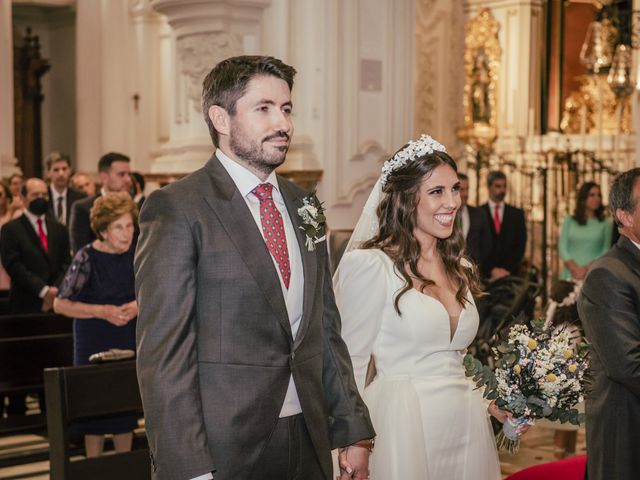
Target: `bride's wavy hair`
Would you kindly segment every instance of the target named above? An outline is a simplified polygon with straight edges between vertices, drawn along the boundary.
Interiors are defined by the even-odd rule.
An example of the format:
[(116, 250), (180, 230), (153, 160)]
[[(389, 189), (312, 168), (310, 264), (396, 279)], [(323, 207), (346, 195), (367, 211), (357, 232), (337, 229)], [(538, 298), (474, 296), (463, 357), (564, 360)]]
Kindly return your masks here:
[[(405, 281), (405, 285), (396, 296), (394, 303), (395, 309), (400, 315), (399, 302), (401, 297), (413, 288), (412, 276), (421, 281), (420, 289), (421, 293), (436, 282), (425, 277), (419, 272), (417, 267), (421, 252), (419, 244), (414, 235), (417, 222), (417, 208), (419, 201), (419, 191), (423, 181), (429, 177), (438, 166), (447, 165), (457, 172), (456, 162), (446, 152), (434, 151), (406, 163), (389, 175), (383, 189), (383, 197), (377, 209), (379, 228), (377, 235), (360, 246), (364, 249), (381, 249), (393, 260), (395, 267)], [(472, 261), (467, 262), (471, 267), (464, 267), (461, 262), (464, 256), (464, 239), (459, 222), (455, 222), (451, 237), (437, 240), (437, 251), (442, 258), (447, 276), (457, 288), (456, 299), (463, 308), (467, 300), (467, 292), (471, 291), (472, 295), (482, 295), (477, 269)]]

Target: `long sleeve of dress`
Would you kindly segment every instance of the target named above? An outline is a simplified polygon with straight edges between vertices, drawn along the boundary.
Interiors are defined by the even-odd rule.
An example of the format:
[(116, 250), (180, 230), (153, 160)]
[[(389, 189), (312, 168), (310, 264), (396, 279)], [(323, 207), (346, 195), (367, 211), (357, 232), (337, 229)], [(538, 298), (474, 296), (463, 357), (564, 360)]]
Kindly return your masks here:
[(570, 216), (564, 218), (558, 241), (558, 246), (559, 254), (562, 260), (566, 262), (572, 259), (569, 249), (569, 233), (571, 225), (572, 219)]
[(360, 392), (364, 390), (367, 370), (374, 344), (381, 325), (385, 303), (391, 299), (390, 294), (387, 290), (387, 277), (384, 264), (379, 256), (384, 254), (375, 250), (355, 250), (344, 255), (334, 276), (334, 287), (336, 302), (342, 318), (342, 336), (348, 348), (350, 353), (357, 385)]

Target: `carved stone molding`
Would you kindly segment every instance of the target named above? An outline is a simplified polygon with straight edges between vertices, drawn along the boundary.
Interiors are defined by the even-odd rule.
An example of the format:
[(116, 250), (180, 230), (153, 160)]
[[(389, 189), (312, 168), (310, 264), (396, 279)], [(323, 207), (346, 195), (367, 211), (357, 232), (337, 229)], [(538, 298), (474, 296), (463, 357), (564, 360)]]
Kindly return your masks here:
[(197, 112), (201, 112), (202, 82), (213, 65), (226, 58), (242, 53), (241, 40), (238, 35), (227, 32), (209, 32), (179, 37), (176, 42), (177, 53), (180, 73), (184, 76), (187, 97), (192, 103), (193, 107)]
[[(370, 141), (361, 146), (357, 154), (351, 157), (342, 170), (357, 171), (361, 172), (361, 177), (354, 179), (349, 179), (345, 172), (337, 178), (338, 187), (336, 205), (350, 205), (358, 193), (370, 190), (375, 183), (379, 176), (382, 164), (389, 156), (388, 152), (376, 141)], [(360, 167), (354, 166), (359, 163)], [(371, 165), (376, 165), (372, 169)]]

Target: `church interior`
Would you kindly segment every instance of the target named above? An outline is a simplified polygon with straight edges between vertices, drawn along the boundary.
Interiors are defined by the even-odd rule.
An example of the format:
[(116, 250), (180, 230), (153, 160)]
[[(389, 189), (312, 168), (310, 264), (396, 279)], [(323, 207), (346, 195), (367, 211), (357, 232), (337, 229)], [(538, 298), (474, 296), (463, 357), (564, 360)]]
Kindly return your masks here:
[[(131, 170), (141, 173), (146, 196), (203, 166), (214, 152), (201, 107), (202, 81), (211, 68), (225, 58), (240, 55), (268, 55), (281, 59), (298, 70), (292, 91), (294, 132), (285, 162), (276, 172), (319, 196), (325, 209), (334, 268), (385, 162), (408, 141), (426, 133), (444, 145), (468, 180), (468, 205), (478, 207), (489, 201), (488, 176), (494, 170), (506, 174), (506, 202), (525, 211), (526, 244), (515, 282), (495, 292), (504, 309), (486, 308), (492, 326), (480, 331), (475, 347), (489, 355), (492, 336), (520, 311), (543, 317), (551, 304), (577, 318), (569, 293), (558, 288), (564, 266), (561, 248), (563, 219), (575, 211), (580, 186), (588, 182), (599, 187), (605, 208), (608, 203), (609, 186), (615, 175), (638, 165), (640, 107), (636, 93), (640, 86), (640, 0), (0, 0), (0, 177), (7, 182), (14, 176), (47, 178), (46, 156), (58, 151), (70, 159), (71, 172), (84, 172), (95, 182), (99, 181), (97, 162), (106, 152), (120, 152), (130, 157)], [(503, 478), (584, 478), (585, 428), (544, 419), (523, 436), (518, 454), (499, 452)], [(71, 459), (83, 457), (78, 448), (55, 446), (70, 441), (66, 427), (53, 431), (4, 416), (0, 424), (0, 479), (64, 479)], [(40, 355), (40, 336), (66, 346), (71, 339), (68, 322), (14, 347), (16, 371), (0, 373), (0, 392), (10, 392), (21, 365)], [(16, 334), (15, 320), (0, 318), (0, 347), (32, 333)], [(526, 473), (529, 468), (562, 462), (562, 473)], [(32, 394), (26, 399), (33, 418), (46, 414)], [(35, 392), (55, 381), (52, 376), (29, 381)], [(144, 451), (144, 424), (141, 419), (133, 444)], [(54, 468), (53, 456), (62, 456), (61, 464)], [(47, 398), (46, 417), (55, 402)], [(63, 415), (73, 418), (73, 407)]]

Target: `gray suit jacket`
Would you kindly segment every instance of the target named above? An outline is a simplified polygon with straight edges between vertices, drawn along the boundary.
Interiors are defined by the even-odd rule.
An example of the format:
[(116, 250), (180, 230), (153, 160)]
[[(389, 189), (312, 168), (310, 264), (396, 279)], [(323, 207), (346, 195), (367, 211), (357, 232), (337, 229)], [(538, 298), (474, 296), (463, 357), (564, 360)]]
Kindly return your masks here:
[(297, 337), (293, 339), (278, 275), (256, 223), (229, 175), (214, 155), (204, 167), (185, 178), (151, 194), (145, 202), (140, 217), (140, 235), (135, 262), (137, 300), (139, 304), (138, 329), (138, 371), (155, 479), (187, 479), (212, 471), (216, 480), (249, 478), (277, 420), (292, 373), (309, 432), (327, 478), (332, 474), (330, 450), (375, 435), (367, 411), (357, 391), (348, 352), (340, 336), (341, 323), (335, 304), (328, 267), (326, 243), (318, 243), (315, 251), (308, 252), (297, 211), (306, 193), (281, 177), (277, 180), (298, 236), (305, 278), (303, 315)]
[(589, 387), (586, 398), (587, 470), (589, 480), (603, 480), (607, 479), (626, 480), (636, 479), (640, 470), (640, 251), (628, 238), (621, 236), (617, 243), (610, 251), (595, 262), (587, 275), (578, 303), (578, 309), (587, 339), (591, 343), (590, 370), (593, 382)]

